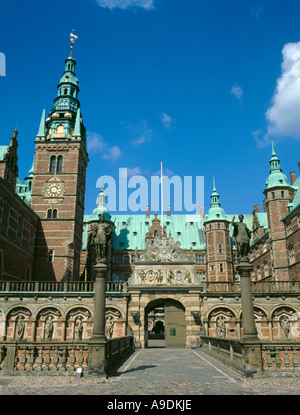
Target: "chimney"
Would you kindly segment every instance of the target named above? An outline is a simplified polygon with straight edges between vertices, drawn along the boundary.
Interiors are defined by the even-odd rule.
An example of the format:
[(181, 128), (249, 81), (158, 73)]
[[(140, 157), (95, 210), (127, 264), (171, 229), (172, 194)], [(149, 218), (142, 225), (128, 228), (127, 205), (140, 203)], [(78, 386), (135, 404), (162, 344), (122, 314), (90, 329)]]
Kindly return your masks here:
[(171, 216), (171, 209), (169, 205), (167, 208), (167, 216)]
[(204, 216), (204, 205), (200, 205), (200, 218), (202, 219)]
[(150, 215), (150, 208), (148, 205), (146, 208), (146, 216), (149, 217)]
[(258, 213), (260, 212), (260, 206), (261, 205), (257, 204), (253, 206), (253, 211), (257, 211), (255, 212)]
[[(295, 182), (296, 178), (295, 172), (291, 172), (289, 173), (290, 175), (290, 180), (292, 186), (294, 182)], [(300, 168), (300, 162), (299, 164), (299, 170)]]

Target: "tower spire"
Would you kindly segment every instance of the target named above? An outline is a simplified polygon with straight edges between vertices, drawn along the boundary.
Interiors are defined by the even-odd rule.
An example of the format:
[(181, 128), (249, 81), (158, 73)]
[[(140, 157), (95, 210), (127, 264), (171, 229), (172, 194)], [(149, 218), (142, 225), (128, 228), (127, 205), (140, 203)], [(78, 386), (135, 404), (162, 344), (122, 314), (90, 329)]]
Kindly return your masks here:
[(42, 115), (39, 128), (37, 136), (38, 138), (42, 138), (46, 136), (45, 126), (46, 128), (45, 121), (45, 110), (44, 108)]
[(73, 46), (75, 42), (75, 41), (78, 37), (78, 36), (74, 34), (74, 28), (71, 34), (70, 32), (70, 40), (71, 44), (70, 49), (70, 57), (72, 57), (73, 50)]

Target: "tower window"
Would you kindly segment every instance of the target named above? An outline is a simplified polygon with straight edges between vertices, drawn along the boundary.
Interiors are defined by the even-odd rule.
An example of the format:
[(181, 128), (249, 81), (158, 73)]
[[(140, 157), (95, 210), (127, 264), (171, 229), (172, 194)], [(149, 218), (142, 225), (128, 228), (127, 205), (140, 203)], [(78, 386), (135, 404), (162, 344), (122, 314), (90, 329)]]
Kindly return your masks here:
[(66, 87), (64, 90), (64, 94), (67, 95), (68, 93), (68, 91)]
[(220, 229), (220, 223), (218, 223), (217, 226), (218, 229)]
[(272, 192), (272, 198), (275, 199), (275, 192)]
[(62, 171), (63, 156), (59, 155), (61, 156), (58, 156), (57, 165), (57, 173), (61, 173)]
[(47, 214), (47, 218), (50, 219), (56, 219), (57, 217), (58, 212), (57, 209), (48, 209)]
[(219, 253), (222, 253), (222, 245), (219, 245)]
[(222, 274), (223, 270), (223, 264), (221, 262), (220, 267), (220, 271)]
[(284, 198), (284, 191), (281, 191), (281, 198)]
[(49, 262), (53, 262), (54, 258), (54, 250), (49, 250), (48, 253), (48, 260)]
[(50, 173), (55, 173), (56, 160), (56, 156), (52, 155), (54, 156), (51, 156), (50, 163)]

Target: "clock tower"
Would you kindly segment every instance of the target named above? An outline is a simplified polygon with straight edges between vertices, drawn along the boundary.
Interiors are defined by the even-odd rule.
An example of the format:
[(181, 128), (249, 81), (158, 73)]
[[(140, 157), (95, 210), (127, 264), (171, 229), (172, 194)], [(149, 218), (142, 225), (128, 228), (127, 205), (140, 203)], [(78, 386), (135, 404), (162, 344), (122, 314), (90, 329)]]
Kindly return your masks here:
[(72, 56), (73, 43), (72, 41), (71, 53), (65, 62), (65, 71), (58, 85), (58, 94), (54, 101), (54, 106), (47, 118), (45, 110), (43, 111), (37, 136), (35, 142), (35, 159), (32, 188), (31, 207), (40, 216), (40, 227), (38, 232), (36, 254), (35, 275), (37, 280), (52, 281), (75, 281), (79, 279), (80, 257), (82, 242), (82, 237), (86, 172), (88, 157), (86, 147), (86, 132), (83, 122), (78, 97), (79, 89), (75, 71), (76, 62)]

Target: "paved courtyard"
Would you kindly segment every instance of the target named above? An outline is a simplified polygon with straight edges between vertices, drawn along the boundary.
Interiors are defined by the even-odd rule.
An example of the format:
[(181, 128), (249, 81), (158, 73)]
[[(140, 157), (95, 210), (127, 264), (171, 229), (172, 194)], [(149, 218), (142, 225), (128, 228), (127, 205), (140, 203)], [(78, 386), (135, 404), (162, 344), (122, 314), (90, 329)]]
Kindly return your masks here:
[(82, 378), (59, 376), (0, 376), (0, 395), (115, 395), (156, 395), (160, 396), (177, 395), (299, 395), (300, 378), (289, 378), (243, 379), (240, 374), (228, 368), (219, 362), (200, 351), (187, 349), (170, 349), (151, 348), (137, 350), (107, 379), (82, 377)]

